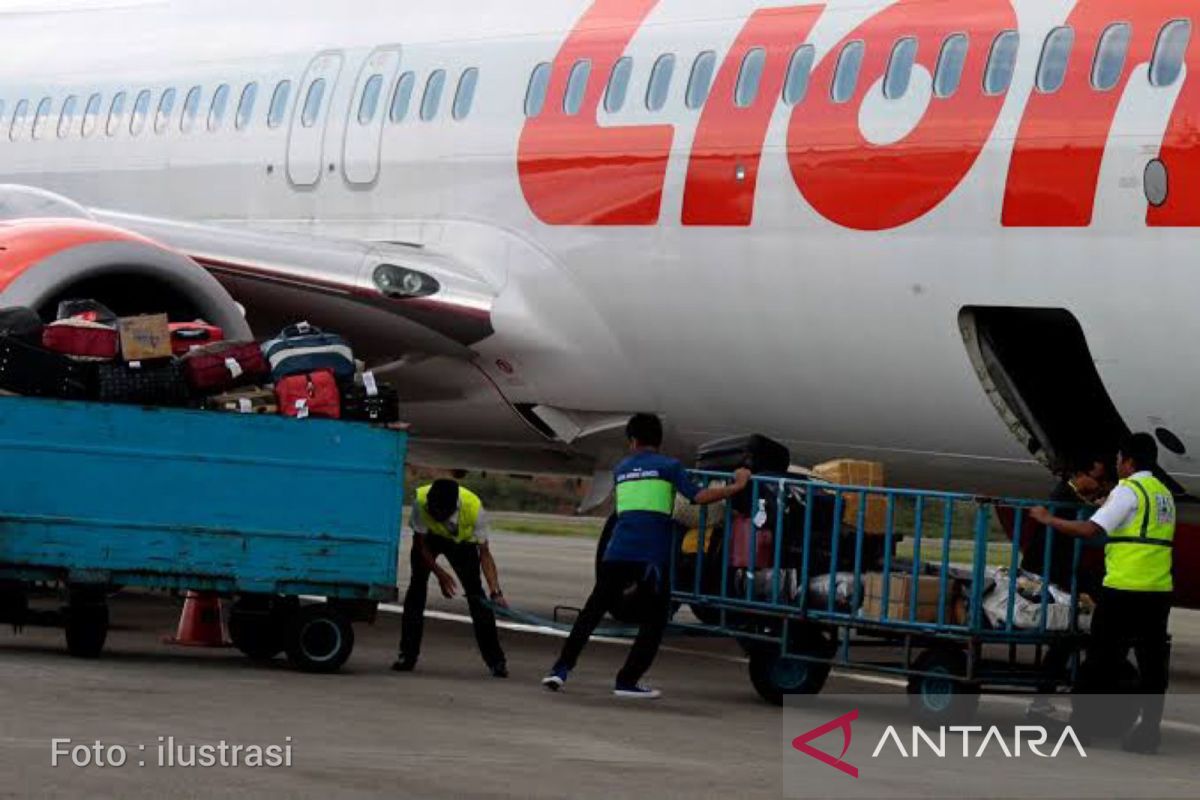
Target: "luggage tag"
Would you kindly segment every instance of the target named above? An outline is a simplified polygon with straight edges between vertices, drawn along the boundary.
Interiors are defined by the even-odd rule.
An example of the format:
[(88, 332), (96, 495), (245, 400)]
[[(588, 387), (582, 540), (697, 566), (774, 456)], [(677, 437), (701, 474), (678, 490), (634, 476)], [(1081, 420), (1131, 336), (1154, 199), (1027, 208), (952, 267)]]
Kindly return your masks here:
[(127, 363), (131, 370), (140, 370), (142, 367), (142, 361), (132, 361)]
[(310, 412), (307, 399), (302, 398), (295, 401), (296, 417), (299, 419), (304, 419), (308, 417)]
[(311, 332), (312, 327), (310, 323), (306, 321), (302, 321), (295, 326), (298, 333), (304, 335), (305, 335)]
[(226, 369), (230, 372), (231, 378), (236, 379), (241, 377), (245, 372), (235, 358), (225, 358), (225, 363)]
[(363, 375), (363, 384), (368, 397), (376, 397), (379, 395), (379, 391), (376, 379), (373, 372), (365, 372)]
[(238, 404), (239, 412), (243, 414), (251, 414), (253, 409), (250, 399), (241, 396), (238, 400)]

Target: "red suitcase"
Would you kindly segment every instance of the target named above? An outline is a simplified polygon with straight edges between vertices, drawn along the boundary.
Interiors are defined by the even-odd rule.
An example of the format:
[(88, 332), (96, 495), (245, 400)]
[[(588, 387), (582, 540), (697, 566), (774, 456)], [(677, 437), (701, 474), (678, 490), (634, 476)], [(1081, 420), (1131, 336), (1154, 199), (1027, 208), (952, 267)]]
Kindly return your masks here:
[(299, 418), (320, 417), (338, 419), (341, 415), (340, 392), (332, 370), (321, 370), (315, 372), (287, 377), (280, 380), (276, 385), (276, 392), (280, 413), (286, 416)]
[(119, 335), (117, 329), (112, 326), (79, 318), (68, 318), (51, 323), (44, 328), (41, 341), (46, 349), (68, 356), (101, 360), (114, 360), (119, 352)]
[[(730, 567), (747, 569), (751, 567), (751, 520), (744, 515), (735, 514), (732, 521), (729, 560)], [(757, 528), (754, 534), (754, 569), (768, 569), (774, 566), (774, 531)]]
[(220, 393), (233, 388), (265, 382), (269, 377), (270, 369), (259, 345), (253, 342), (217, 342), (191, 351), (182, 358), (185, 376), (190, 387), (195, 391), (202, 394)]
[(185, 355), (194, 349), (225, 340), (222, 329), (201, 320), (196, 320), (192, 322), (173, 323), (169, 325), (173, 353), (177, 356)]

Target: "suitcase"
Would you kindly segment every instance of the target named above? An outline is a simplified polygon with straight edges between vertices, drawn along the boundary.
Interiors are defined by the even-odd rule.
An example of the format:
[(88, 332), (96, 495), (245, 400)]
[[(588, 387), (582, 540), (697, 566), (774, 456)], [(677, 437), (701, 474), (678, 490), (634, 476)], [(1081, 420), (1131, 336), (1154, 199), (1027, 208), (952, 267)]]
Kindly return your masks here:
[(192, 322), (172, 323), (169, 326), (171, 337), (172, 350), (176, 356), (182, 356), (194, 349), (224, 340), (224, 334), (221, 328), (210, 324), (202, 320), (197, 320)]
[[(376, 381), (373, 373), (368, 372), (356, 377), (356, 383), (342, 389), (341, 404), (341, 419), (382, 424), (398, 423), (400, 418), (398, 393), (395, 388), (387, 384)], [(357, 382), (360, 376), (363, 383)]]
[(94, 364), (74, 361), (66, 356), (45, 350), (16, 337), (0, 335), (0, 389), (19, 395), (38, 397), (80, 400), (92, 398), (95, 393), (96, 377)]
[(18, 306), (0, 309), (0, 335), (11, 336), (33, 345), (41, 345), (44, 325), (39, 315), (33, 309)]
[(225, 393), (207, 399), (204, 404), (206, 409), (225, 412), (251, 414), (278, 414), (278, 404), (274, 389), (254, 386)]
[(348, 380), (354, 376), (356, 368), (352, 350), (348, 343), (339, 335), (326, 333), (306, 322), (302, 322), (284, 329), (277, 337), (263, 344), (263, 352), (269, 363), (275, 382), (292, 375), (301, 375), (324, 370), (331, 371), (336, 378)]
[(43, 329), (42, 345), (48, 350), (72, 357), (99, 360), (111, 360), (117, 358), (119, 351), (119, 334), (115, 326), (76, 317), (55, 321)]
[(118, 316), (110, 309), (100, 302), (90, 299), (72, 299), (59, 302), (55, 319), (62, 320), (73, 318), (114, 326), (118, 323)]
[(114, 362), (98, 364), (98, 399), (103, 402), (175, 407), (187, 406), (191, 400), (180, 363), (173, 359), (142, 362)]
[[(751, 552), (751, 520), (747, 517), (737, 514), (732, 518), (729, 566), (744, 569), (750, 568)], [(774, 531), (770, 529), (756, 528), (754, 539), (754, 569), (768, 569), (774, 567)]]
[(198, 393), (207, 394), (223, 392), (236, 387), (252, 385), (265, 382), (270, 373), (270, 369), (259, 345), (253, 342), (219, 342), (192, 350), (182, 360), (184, 372), (189, 386)]
[(277, 382), (275, 390), (280, 413), (286, 416), (299, 418), (320, 417), (338, 419), (341, 414), (339, 387), (332, 370), (320, 370), (308, 374), (289, 376)]
[(698, 448), (696, 464), (697, 469), (722, 472), (730, 472), (746, 466), (755, 474), (787, 474), (791, 461), (790, 450), (784, 445), (760, 434), (728, 438), (707, 443)]

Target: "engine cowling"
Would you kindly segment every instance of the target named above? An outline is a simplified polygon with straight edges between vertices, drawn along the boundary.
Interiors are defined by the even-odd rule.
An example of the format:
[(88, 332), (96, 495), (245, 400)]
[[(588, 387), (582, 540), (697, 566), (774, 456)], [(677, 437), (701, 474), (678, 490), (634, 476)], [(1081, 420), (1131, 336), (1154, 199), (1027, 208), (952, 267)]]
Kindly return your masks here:
[(229, 337), (248, 338), (252, 335), (242, 308), (215, 278), (188, 257), (135, 233), (80, 217), (59, 217), (0, 221), (0, 306), (27, 306), (52, 319), (59, 302), (68, 299), (96, 299), (122, 316), (166, 312), (174, 320), (204, 319), (223, 328)]

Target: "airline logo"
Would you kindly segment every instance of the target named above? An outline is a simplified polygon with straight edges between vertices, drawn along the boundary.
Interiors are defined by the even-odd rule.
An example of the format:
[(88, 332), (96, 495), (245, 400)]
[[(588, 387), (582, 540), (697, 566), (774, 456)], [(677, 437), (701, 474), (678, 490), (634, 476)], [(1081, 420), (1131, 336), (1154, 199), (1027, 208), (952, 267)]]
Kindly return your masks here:
[[(792, 108), (785, 144), (792, 180), (807, 202), (830, 222), (856, 230), (887, 230), (911, 223), (938, 207), (961, 184), (992, 137), (1008, 91), (988, 95), (981, 89), (991, 47), (1000, 34), (1019, 29), (1010, 0), (964, 0), (955, 3), (897, 0), (850, 32), (813, 66), (809, 96)], [(595, 0), (571, 31), (553, 61), (548, 97), (562, 98), (573, 66), (584, 59), (593, 65), (581, 109), (572, 114), (551, 100), (540, 115), (526, 121), (520, 140), (517, 171), (531, 211), (545, 224), (572, 226), (650, 226), (660, 222), (667, 166), (676, 134), (673, 124), (600, 126), (598, 116), (610, 72), (660, 0)], [(1101, 166), (1119, 104), (1135, 73), (1144, 75), (1164, 24), (1196, 14), (1195, 0), (1079, 0), (1062, 24), (1072, 27), (1075, 40), (1062, 87), (1052, 93), (1031, 92), (1023, 111), (1004, 188), (1002, 224), (1011, 227), (1085, 227), (1091, 224)], [(690, 226), (750, 226), (762, 155), (792, 55), (828, 10), (822, 3), (764, 8), (751, 14), (724, 58), (700, 117), (688, 163), (681, 222)], [(859, 127), (859, 113), (868, 94), (887, 71), (893, 45), (904, 36), (918, 38), (917, 66), (935, 74), (941, 43), (952, 34), (966, 34), (968, 47), (959, 90), (946, 97), (933, 95), (919, 122), (901, 140), (882, 144), (869, 141)], [(1176, 97), (1158, 155), (1173, 186), (1200, 186), (1200, 150), (1195, 133), (1200, 94), (1200, 35), (1192, 35), (1185, 51), (1183, 85), (1159, 90)], [(1114, 87), (1101, 91), (1092, 86), (1092, 56), (1106, 29), (1118, 22), (1130, 25), (1129, 49)], [(1200, 192), (1169, 192), (1161, 205), (1146, 207), (1149, 226), (1200, 226)], [(831, 102), (828, 92), (842, 47), (855, 40), (865, 43), (865, 53), (855, 94), (845, 103)], [(745, 54), (758, 47), (766, 52), (758, 98), (744, 108), (735, 104), (733, 91)], [(1041, 47), (1045, 32), (1022, 38), (1020, 48)]]

